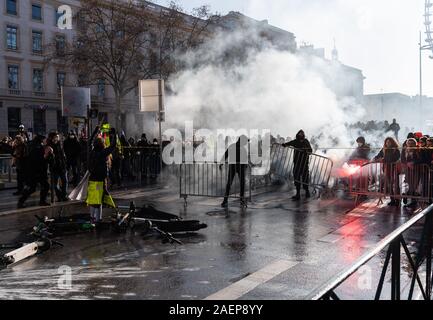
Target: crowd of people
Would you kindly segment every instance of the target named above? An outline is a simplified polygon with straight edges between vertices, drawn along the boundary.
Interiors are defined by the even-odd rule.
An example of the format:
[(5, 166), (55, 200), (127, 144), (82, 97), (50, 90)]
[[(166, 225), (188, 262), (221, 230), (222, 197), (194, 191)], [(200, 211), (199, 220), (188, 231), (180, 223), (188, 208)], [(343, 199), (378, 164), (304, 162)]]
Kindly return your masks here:
[[(46, 136), (41, 134), (30, 135), (22, 124), (15, 138), (7, 137), (3, 138), (0, 143), (0, 153), (3, 157), (10, 156), (12, 160), (3, 158), (1, 165), (12, 166), (16, 171), (17, 189), (12, 195), (20, 196), (18, 207), (22, 208), (26, 206), (26, 200), (35, 192), (38, 185), (40, 186), (40, 199), (39, 203), (42, 207), (51, 205), (47, 199), (50, 189), (59, 202), (69, 201), (67, 195), (69, 186), (76, 187), (88, 170), (88, 140), (85, 133), (72, 130), (66, 135), (53, 131)], [(145, 133), (136, 141), (132, 137), (128, 139), (122, 134), (117, 138), (116, 146), (111, 154), (108, 165), (108, 171), (109, 185), (122, 186), (124, 179), (134, 180), (137, 173), (133, 169), (133, 159), (139, 159), (136, 163), (143, 162), (141, 167), (144, 173), (151, 172), (156, 177), (160, 169), (159, 161), (160, 151), (158, 139), (148, 140)]]
[(376, 134), (379, 132), (386, 134), (393, 133), (394, 137), (399, 141), (399, 132), (402, 130), (396, 119), (393, 119), (391, 124), (387, 121), (377, 121), (373, 120), (365, 122), (359, 121), (353, 124), (349, 125), (349, 129), (355, 129), (366, 134)]
[[(386, 187), (388, 192), (394, 195), (400, 195), (400, 175), (405, 174), (405, 181), (408, 185), (408, 190), (404, 195), (403, 201), (406, 206), (413, 207), (417, 207), (417, 202), (414, 198), (408, 205), (408, 198), (420, 196), (424, 198), (432, 198), (431, 190), (433, 189), (430, 185), (433, 181), (430, 181), (431, 169), (433, 169), (433, 137), (418, 132), (409, 134), (402, 144), (394, 137), (387, 137), (379, 153), (375, 154), (370, 146), (364, 137), (359, 137), (357, 140), (358, 145), (356, 149), (350, 157), (348, 161), (363, 161), (367, 163), (371, 162), (375, 163), (379, 162), (383, 164), (382, 167)], [(401, 202), (397, 197), (391, 197), (390, 206), (400, 206)]]

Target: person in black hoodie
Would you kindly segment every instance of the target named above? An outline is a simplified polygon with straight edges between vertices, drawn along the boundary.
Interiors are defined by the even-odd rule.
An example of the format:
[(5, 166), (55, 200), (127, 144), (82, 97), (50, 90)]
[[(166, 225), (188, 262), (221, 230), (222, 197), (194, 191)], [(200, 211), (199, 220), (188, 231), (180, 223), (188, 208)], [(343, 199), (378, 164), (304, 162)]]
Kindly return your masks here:
[(50, 159), (50, 169), (52, 185), (56, 194), (58, 202), (68, 201), (66, 194), (67, 194), (68, 183), (67, 176), (67, 170), (66, 157), (62, 146), (60, 140), (60, 135), (56, 132), (51, 132), (48, 137), (47, 141), (47, 145), (53, 149), (53, 155)]
[(71, 169), (72, 175), (71, 183), (75, 187), (78, 185), (80, 176), (79, 171), (79, 163), (81, 152), (81, 146), (76, 135), (74, 131), (71, 131), (67, 138), (65, 140), (63, 144), (67, 162), (67, 170)]
[[(228, 178), (224, 200), (221, 205), (224, 209), (228, 207), (228, 200), (230, 193), (231, 186), (236, 175), (238, 175), (240, 183), (240, 197), (242, 206), (246, 206), (246, 201), (244, 196), (245, 192), (245, 184), (246, 172), (249, 162), (249, 155), (248, 146), (249, 138), (243, 135), (238, 140), (236, 143), (231, 145), (226, 151), (223, 158), (222, 162), (226, 163), (228, 159), (229, 169)], [(224, 164), (220, 164), (220, 171), (222, 168)]]
[[(111, 203), (106, 203), (106, 196), (109, 196), (107, 189), (106, 182), (109, 172), (108, 161), (109, 163), (109, 156), (112, 154), (116, 147), (117, 136), (114, 128), (110, 130), (110, 146), (106, 148), (103, 137), (97, 136), (100, 130), (99, 126), (97, 126), (91, 138), (93, 148), (89, 156), (89, 181), (87, 203), (90, 208), (91, 221), (96, 224), (102, 220), (102, 206), (104, 203), (111, 205)], [(112, 202), (111, 196), (110, 198)]]
[(306, 138), (305, 133), (302, 129), (296, 134), (296, 139), (290, 142), (283, 144), (283, 147), (290, 147), (294, 148), (294, 163), (293, 172), (295, 183), (296, 191), (296, 195), (291, 199), (298, 202), (301, 198), (301, 187), (302, 185), (306, 193), (306, 197), (307, 199), (311, 197), (309, 189), (309, 159), (310, 155), (313, 151), (310, 142)]
[(51, 206), (47, 201), (47, 197), (50, 187), (48, 181), (48, 165), (50, 157), (54, 154), (52, 148), (44, 145), (45, 136), (38, 134), (31, 142), (28, 147), (28, 153), (25, 160), (26, 170), (25, 168), (26, 176), (26, 181), (24, 189), (18, 203), (18, 208), (25, 208), (25, 201), (36, 191), (36, 187), (39, 183), (41, 187), (40, 192), (40, 199), (39, 206)]

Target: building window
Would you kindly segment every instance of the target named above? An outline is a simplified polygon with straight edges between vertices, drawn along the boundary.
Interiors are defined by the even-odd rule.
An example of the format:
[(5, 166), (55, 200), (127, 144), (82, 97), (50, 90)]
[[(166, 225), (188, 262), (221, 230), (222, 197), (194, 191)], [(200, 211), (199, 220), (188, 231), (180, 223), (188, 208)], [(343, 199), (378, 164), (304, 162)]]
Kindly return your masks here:
[(37, 133), (41, 134), (45, 134), (46, 132), (46, 119), (45, 110), (39, 109), (34, 109), (33, 112), (33, 126), (34, 124), (33, 132), (37, 134)]
[(81, 74), (79, 74), (77, 80), (77, 84), (79, 87), (83, 87), (88, 85), (88, 79), (87, 75)]
[(17, 15), (17, 0), (6, 0), (6, 2), (7, 14), (16, 15)]
[(42, 19), (42, 9), (41, 5), (37, 4), (32, 4), (32, 18), (33, 20), (37, 20), (41, 21)]
[(36, 92), (42, 92), (43, 90), (43, 73), (42, 69), (33, 69), (33, 91)]
[(66, 74), (63, 72), (57, 72), (57, 88), (58, 92), (60, 92), (62, 87), (66, 86), (65, 85)]
[(42, 52), (42, 32), (36, 31), (32, 31), (32, 49), (33, 53), (41, 54)]
[(14, 90), (18, 90), (19, 88), (19, 67), (16, 65), (9, 65), (8, 68), (8, 88)]
[(104, 97), (105, 95), (105, 80), (103, 79), (99, 79), (98, 82), (98, 97)]
[(12, 50), (17, 50), (18, 48), (18, 28), (13, 26), (7, 26), (7, 49)]
[(57, 35), (56, 38), (56, 50), (57, 56), (64, 56), (65, 54), (65, 45), (66, 43), (65, 36), (61, 35)]
[(14, 137), (17, 135), (19, 127), (21, 124), (21, 109), (19, 108), (8, 108), (8, 128), (9, 136)]

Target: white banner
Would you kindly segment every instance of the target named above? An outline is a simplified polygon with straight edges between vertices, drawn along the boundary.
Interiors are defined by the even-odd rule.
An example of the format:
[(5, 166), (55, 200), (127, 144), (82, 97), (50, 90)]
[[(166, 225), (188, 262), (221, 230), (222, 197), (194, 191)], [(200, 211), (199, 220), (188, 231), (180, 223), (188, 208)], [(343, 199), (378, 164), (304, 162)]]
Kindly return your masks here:
[(155, 112), (164, 111), (164, 101), (165, 93), (164, 84), (164, 80), (160, 80), (140, 80), (139, 83), (140, 110), (142, 112)]

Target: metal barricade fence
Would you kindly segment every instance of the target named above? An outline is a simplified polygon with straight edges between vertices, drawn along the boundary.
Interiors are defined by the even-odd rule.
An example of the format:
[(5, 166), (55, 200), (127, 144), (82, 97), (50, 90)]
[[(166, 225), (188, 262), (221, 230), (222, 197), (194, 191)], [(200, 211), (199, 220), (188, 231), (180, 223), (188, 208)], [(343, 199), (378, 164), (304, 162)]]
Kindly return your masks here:
[(16, 178), (16, 171), (14, 167), (12, 167), (12, 156), (8, 155), (0, 155), (0, 181), (6, 181), (10, 183)]
[(275, 176), (287, 182), (289, 181), (306, 185), (315, 189), (323, 189), (327, 188), (330, 180), (333, 167), (333, 161), (330, 159), (319, 155), (308, 153), (302, 150), (298, 150), (291, 147), (284, 147), (281, 145), (274, 144), (271, 150), (270, 173), (271, 177)]
[(169, 180), (174, 178), (178, 179), (179, 175), (180, 165), (172, 164), (174, 165), (167, 165), (161, 162), (160, 150), (159, 146), (155, 147), (152, 146), (148, 147), (124, 147), (124, 159), (122, 163), (122, 168), (123, 176), (128, 176), (139, 184), (145, 184), (147, 180)]
[[(185, 164), (180, 165), (180, 176), (179, 181), (180, 193), (180, 197), (184, 199), (186, 203), (188, 196), (197, 197), (223, 198), (226, 192), (226, 188), (229, 176), (230, 164), (221, 164), (217, 162), (206, 162)], [(241, 185), (239, 175), (236, 174), (231, 187), (229, 197), (230, 198), (241, 199)], [(251, 166), (248, 165), (245, 171), (245, 180), (244, 193), (245, 199), (251, 201)]]
[(424, 164), (415, 165), (399, 163), (388, 163), (375, 162), (365, 164), (357, 169), (349, 178), (349, 193), (358, 196), (368, 196), (381, 198), (390, 197), (394, 199), (411, 199), (423, 202), (429, 202), (432, 197), (432, 190), (431, 186), (432, 180), (432, 172), (429, 166)]

